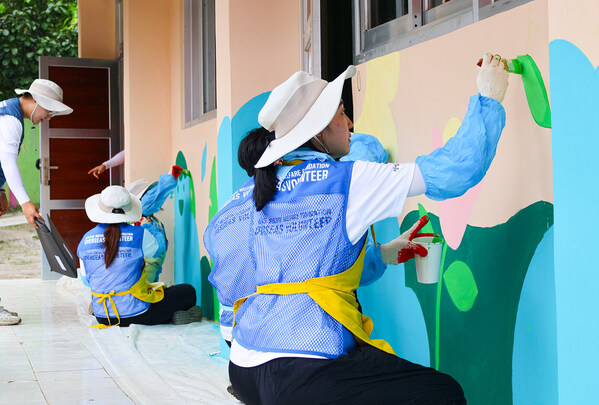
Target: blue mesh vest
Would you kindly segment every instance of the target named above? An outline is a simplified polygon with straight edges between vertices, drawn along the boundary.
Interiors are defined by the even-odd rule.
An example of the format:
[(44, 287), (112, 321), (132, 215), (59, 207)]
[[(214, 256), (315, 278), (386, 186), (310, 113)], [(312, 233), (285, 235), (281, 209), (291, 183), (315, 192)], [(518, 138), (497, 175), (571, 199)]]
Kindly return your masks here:
[[(278, 184), (278, 191), (274, 199), (260, 212), (252, 210), (249, 224), (238, 229), (239, 236), (228, 242), (234, 245), (250, 231), (249, 246), (250, 261), (255, 267), (255, 285), (292, 282), (301, 282), (310, 278), (327, 276), (343, 272), (355, 262), (363, 245), (363, 238), (353, 246), (346, 235), (345, 215), (353, 162), (323, 162), (311, 160), (303, 163), (290, 170), (283, 181)], [(255, 350), (293, 353), (314, 354), (334, 358), (352, 349), (357, 344), (352, 334), (322, 309), (306, 293), (287, 295), (253, 295), (238, 309), (233, 336), (244, 347)], [(231, 235), (236, 234), (237, 221), (227, 226)]]
[[(22, 127), (22, 131), (19, 146), (19, 152), (23, 143), (24, 135), (24, 126), (22, 110), (20, 104), (19, 98), (14, 98), (6, 100), (0, 101), (0, 115), (9, 115), (13, 116), (19, 120)], [(6, 179), (0, 163), (0, 187), (4, 185)]]
[[(104, 262), (104, 234), (107, 224), (99, 224), (85, 234), (78, 246), (77, 255), (84, 263), (87, 277), (92, 291), (106, 294), (113, 290), (117, 292), (126, 291), (139, 280), (144, 266), (143, 243), (144, 227), (125, 224), (120, 224), (121, 234), (117, 256), (107, 269)], [(113, 299), (121, 318), (134, 316), (145, 312), (151, 304), (140, 300), (129, 294), (121, 296), (114, 296)], [(99, 317), (107, 317), (102, 304), (97, 303), (97, 299), (92, 299), (92, 307), (94, 314)], [(116, 317), (111, 307), (108, 305), (109, 317)]]
[(252, 177), (238, 190), (234, 194), (212, 219), (207, 227), (203, 237), (204, 243), (215, 265), (208, 278), (210, 282), (216, 289), (219, 302), (223, 308), (220, 317), (220, 325), (229, 327), (233, 326), (234, 315), (232, 309), (234, 302), (238, 299), (254, 293), (256, 289), (255, 276), (255, 264), (250, 250), (250, 243), (253, 236), (253, 229), (252, 224), (255, 211), (255, 205), (252, 197), (254, 186)]

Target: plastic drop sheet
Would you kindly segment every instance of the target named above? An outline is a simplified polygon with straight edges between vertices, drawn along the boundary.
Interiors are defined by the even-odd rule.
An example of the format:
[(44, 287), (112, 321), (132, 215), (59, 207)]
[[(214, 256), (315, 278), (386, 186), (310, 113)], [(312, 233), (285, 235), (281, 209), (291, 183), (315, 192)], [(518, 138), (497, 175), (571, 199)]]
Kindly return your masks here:
[[(185, 325), (157, 325), (153, 326), (137, 325), (101, 329), (89, 328), (90, 333), (105, 357), (115, 375), (132, 395), (135, 402), (141, 404), (167, 403), (188, 404), (240, 404), (226, 389), (229, 385), (228, 372), (228, 361), (220, 356), (218, 325), (205, 321)], [(63, 277), (57, 282), (57, 286), (67, 289), (76, 296), (78, 313), (81, 321), (88, 326), (97, 323), (94, 316), (89, 314), (89, 307), (91, 300), (91, 291), (78, 279)]]

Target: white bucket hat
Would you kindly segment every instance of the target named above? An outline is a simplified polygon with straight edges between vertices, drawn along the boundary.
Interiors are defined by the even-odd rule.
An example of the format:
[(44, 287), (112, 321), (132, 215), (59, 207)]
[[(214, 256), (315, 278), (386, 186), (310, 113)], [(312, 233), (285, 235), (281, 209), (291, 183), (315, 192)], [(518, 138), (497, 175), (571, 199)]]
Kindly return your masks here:
[(50, 80), (42, 79), (35, 79), (28, 90), (19, 89), (15, 89), (15, 92), (20, 95), (24, 93), (30, 93), (38, 104), (47, 111), (55, 113), (54, 115), (67, 115), (72, 113), (74, 110), (63, 103), (63, 92), (60, 86)]
[(97, 223), (105, 223), (112, 224), (126, 222), (134, 222), (140, 220), (142, 213), (142, 206), (140, 200), (129, 192), (123, 186), (107, 186), (100, 194), (96, 194), (86, 199), (85, 204), (86, 214), (91, 221)]
[(261, 168), (269, 165), (302, 145), (326, 128), (333, 118), (338, 108), (345, 79), (352, 77), (356, 72), (356, 68), (350, 65), (341, 75), (331, 82), (316, 78), (303, 71), (296, 72), (287, 80), (273, 90), (258, 116), (258, 121), (265, 129), (275, 132), (275, 139), (268, 146), (254, 168)]
[(130, 193), (136, 197), (141, 200), (142, 197), (147, 190), (153, 183), (150, 182), (143, 179), (138, 179), (132, 183), (128, 186), (126, 188), (129, 192)]

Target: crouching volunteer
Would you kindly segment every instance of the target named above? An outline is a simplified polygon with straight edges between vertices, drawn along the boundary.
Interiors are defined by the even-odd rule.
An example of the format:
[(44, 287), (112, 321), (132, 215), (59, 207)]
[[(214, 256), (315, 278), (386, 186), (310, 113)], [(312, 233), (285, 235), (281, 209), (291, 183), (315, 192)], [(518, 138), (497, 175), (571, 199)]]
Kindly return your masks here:
[[(234, 320), (233, 306), (235, 301), (256, 292), (256, 284), (254, 278), (254, 266), (249, 248), (249, 243), (229, 245), (229, 255), (238, 268), (234, 282), (227, 282), (219, 277), (227, 277), (228, 273), (220, 271), (220, 265), (215, 263), (215, 271), (211, 272), (208, 280), (214, 285), (219, 284), (220, 288), (218, 294), (220, 309), (219, 323), (222, 337), (230, 347), (232, 338), (232, 331)], [(427, 223), (420, 221), (409, 232), (389, 243), (377, 246), (373, 237), (369, 234), (365, 253), (363, 269), (360, 281), (360, 287), (370, 285), (381, 277), (386, 269), (386, 265), (406, 261), (414, 255), (405, 255), (405, 247), (406, 235), (413, 234), (409, 239), (429, 234), (415, 234)], [(238, 162), (251, 178), (255, 172), (254, 167), (270, 142), (275, 139), (275, 133), (260, 127), (249, 132), (241, 141), (238, 152)], [(387, 161), (388, 153), (377, 139), (371, 135), (354, 133), (351, 138), (350, 153), (339, 160), (362, 160), (383, 163)], [(425, 248), (417, 244), (411, 244), (411, 250), (424, 256), (428, 253)], [(204, 242), (208, 247), (210, 243), (211, 232), (204, 232)], [(401, 250), (403, 257), (397, 258)], [(225, 256), (221, 250), (219, 257)], [(253, 203), (249, 202), (249, 206), (253, 207)]]
[(126, 189), (140, 200), (142, 207), (142, 217), (140, 221), (136, 222), (136, 225), (140, 225), (152, 234), (158, 244), (158, 248), (153, 258), (145, 256), (145, 265), (144, 270), (146, 271), (147, 281), (151, 283), (157, 282), (162, 271), (162, 265), (165, 259), (168, 247), (168, 241), (166, 234), (165, 227), (155, 214), (162, 210), (162, 206), (176, 186), (176, 180), (183, 170), (180, 166), (174, 165), (169, 173), (162, 174), (157, 181), (151, 182), (141, 179), (134, 181)]
[[(369, 339), (373, 322), (360, 312), (356, 291), (361, 278), (367, 228), (377, 221), (401, 215), (407, 197), (425, 193), (430, 199), (441, 200), (461, 195), (481, 180), (491, 164), (505, 121), (505, 112), (501, 104), (507, 85), (507, 73), (500, 64), (501, 57), (486, 54), (477, 78), (478, 94), (471, 97), (466, 115), (457, 134), (442, 147), (409, 163), (340, 162), (335, 160), (349, 152), (351, 120), (345, 115), (341, 95), (344, 81), (356, 73), (352, 65), (330, 84), (299, 71), (273, 90), (259, 115), (259, 122), (265, 129), (276, 132), (256, 165), (255, 175), (235, 193), (210, 222), (203, 239), (215, 265), (211, 279), (220, 299), (236, 288), (243, 272), (252, 272), (256, 292), (247, 297), (236, 301), (229, 374), (235, 393), (247, 404), (366, 404), (375, 403), (462, 404), (466, 401), (460, 385), (450, 376), (399, 358), (386, 341)], [(419, 247), (409, 240), (425, 221), (425, 217), (408, 232), (395, 240), (388, 262), (408, 260)]]
[(86, 213), (90, 220), (99, 224), (86, 233), (79, 244), (77, 251), (81, 266), (92, 292), (92, 310), (100, 325), (95, 326), (101, 328), (114, 325), (128, 326), (132, 323), (150, 325), (169, 323), (181, 324), (201, 320), (201, 310), (196, 305), (196, 295), (195, 288), (187, 283), (165, 288), (163, 283), (148, 283), (145, 268), (144, 258), (154, 258), (159, 248), (158, 244), (150, 232), (143, 227), (130, 225), (127, 223), (139, 221), (142, 214), (141, 202), (121, 186), (109, 186), (100, 193), (89, 197), (85, 203)]

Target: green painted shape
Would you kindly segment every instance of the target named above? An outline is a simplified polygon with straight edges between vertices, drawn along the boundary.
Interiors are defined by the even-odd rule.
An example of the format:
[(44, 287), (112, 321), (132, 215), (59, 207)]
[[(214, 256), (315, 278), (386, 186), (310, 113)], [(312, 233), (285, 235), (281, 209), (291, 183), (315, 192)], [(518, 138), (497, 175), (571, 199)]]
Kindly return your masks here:
[(210, 184), (210, 203), (209, 210), (208, 214), (209, 216), (208, 220), (210, 221), (218, 211), (218, 195), (217, 191), (216, 162), (216, 156), (213, 160), (211, 177)]
[[(208, 221), (210, 221), (218, 211), (218, 196), (217, 181), (216, 156), (213, 159), (211, 175), (210, 182), (210, 189), (209, 193), (210, 200), (210, 204), (208, 212)], [(213, 287), (213, 291), (214, 311), (213, 318), (217, 323), (220, 318), (220, 311), (219, 313), (220, 305), (217, 295), (216, 291)], [(214, 264), (210, 260), (210, 268), (212, 269)]]
[(536, 64), (530, 55), (520, 55), (515, 59), (519, 62), (522, 71), (521, 75), (528, 104), (533, 118), (538, 125), (545, 128), (551, 128), (551, 112), (548, 98), (543, 78)]
[[(435, 357), (435, 345), (437, 328), (439, 332), (438, 344), (439, 356), (438, 367), (441, 372), (447, 373), (457, 380), (463, 388), (468, 402), (474, 404), (503, 405), (512, 404), (512, 359), (516, 318), (522, 286), (529, 266), (535, 251), (547, 230), (553, 225), (553, 205), (547, 202), (539, 201), (521, 210), (505, 223), (489, 228), (467, 227), (462, 242), (457, 251), (448, 247), (441, 264), (462, 261), (468, 264), (477, 283), (478, 293), (475, 305), (467, 312), (460, 311), (454, 304), (446, 288), (442, 288), (437, 299), (438, 288), (444, 277), (437, 285), (417, 283), (415, 265), (413, 259), (405, 263), (406, 286), (414, 291), (421, 306), (427, 330), (431, 362)], [(420, 212), (412, 211), (405, 217), (400, 228), (403, 233), (420, 217)], [(438, 217), (428, 213), (434, 229), (441, 229)]]
[(460, 311), (465, 312), (470, 310), (474, 304), (478, 293), (478, 289), (473, 275), (470, 269), (466, 263), (462, 261), (454, 261), (443, 274), (443, 280), (450, 296), (454, 304)]
[(215, 293), (214, 289), (208, 280), (208, 277), (210, 273), (212, 268), (208, 259), (206, 256), (202, 256), (200, 263), (201, 273), (201, 302), (202, 312), (206, 318), (210, 320), (214, 319), (215, 310), (214, 297)]
[(176, 158), (175, 164), (179, 166), (183, 169), (188, 169), (185, 157), (181, 150), (179, 151)]
[[(432, 225), (430, 221), (419, 231), (422, 233), (435, 233)], [(428, 213), (424, 207), (419, 202), (418, 206), (419, 210), (419, 218), (423, 216), (428, 214)]]

